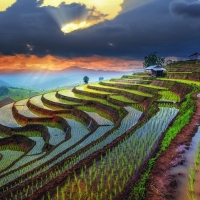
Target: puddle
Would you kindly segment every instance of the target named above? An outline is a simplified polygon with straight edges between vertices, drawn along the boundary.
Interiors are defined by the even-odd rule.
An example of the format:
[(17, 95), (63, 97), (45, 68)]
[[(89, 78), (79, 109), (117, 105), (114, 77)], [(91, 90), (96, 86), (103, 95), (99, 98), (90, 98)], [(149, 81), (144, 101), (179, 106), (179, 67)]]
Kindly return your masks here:
[[(198, 148), (198, 143), (200, 140), (200, 127), (199, 125), (197, 133), (195, 135), (192, 139), (192, 141), (189, 149), (188, 151), (187, 149), (185, 153), (181, 155), (183, 159), (187, 160), (182, 164), (184, 165), (179, 165), (173, 168), (169, 171), (172, 175), (177, 175), (177, 181), (178, 185), (176, 197), (175, 199), (178, 200), (190, 200), (187, 195), (187, 192), (189, 192), (189, 180), (190, 168), (193, 168), (194, 170), (194, 163), (195, 153)], [(195, 175), (194, 194), (196, 198), (195, 200), (200, 200), (200, 186), (199, 188), (200, 182), (200, 171), (199, 171), (197, 172), (196, 170)], [(181, 145), (177, 150), (177, 151), (181, 152), (179, 151), (185, 150), (184, 146), (185, 145)], [(199, 165), (199, 170), (200, 170), (200, 163)]]

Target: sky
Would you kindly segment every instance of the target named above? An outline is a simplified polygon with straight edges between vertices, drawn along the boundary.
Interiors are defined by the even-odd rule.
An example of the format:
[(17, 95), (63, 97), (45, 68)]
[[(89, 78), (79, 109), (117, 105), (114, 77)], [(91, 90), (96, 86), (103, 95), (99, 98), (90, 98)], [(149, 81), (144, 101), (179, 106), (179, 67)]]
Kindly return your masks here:
[(0, 71), (9, 72), (20, 70), (24, 71), (36, 69), (62, 70), (71, 67), (79, 67), (88, 69), (103, 70), (130, 71), (137, 68), (142, 68), (142, 64), (145, 56), (156, 51), (158, 56), (173, 60), (188, 59), (189, 55), (197, 52), (200, 53), (200, 0), (105, 0), (5, 0), (0, 0)]

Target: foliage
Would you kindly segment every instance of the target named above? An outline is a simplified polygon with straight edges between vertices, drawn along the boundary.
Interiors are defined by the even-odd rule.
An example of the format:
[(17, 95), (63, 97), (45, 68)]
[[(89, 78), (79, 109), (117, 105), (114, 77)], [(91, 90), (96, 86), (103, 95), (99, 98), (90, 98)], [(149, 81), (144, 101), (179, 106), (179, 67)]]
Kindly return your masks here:
[(119, 95), (114, 95), (110, 96), (111, 98), (117, 100), (127, 103), (137, 103), (133, 100), (131, 100), (123, 96)]
[(162, 66), (165, 60), (164, 58), (160, 57), (157, 56), (155, 51), (154, 53), (152, 53), (149, 55), (144, 57), (145, 62), (144, 60), (143, 65), (145, 68), (150, 66), (153, 65), (158, 65)]
[(84, 76), (83, 79), (84, 83), (87, 84), (88, 84), (89, 80), (89, 77), (88, 76)]
[(148, 108), (147, 115), (149, 115), (154, 112), (157, 108), (158, 107), (154, 104), (153, 103), (149, 109)]
[(163, 101), (169, 101), (176, 102), (180, 102), (180, 96), (170, 91), (162, 91), (158, 92), (158, 93), (163, 96), (161, 98), (160, 100)]
[(193, 91), (187, 95), (186, 96), (186, 101), (181, 105), (180, 112), (176, 120), (174, 121), (173, 126), (170, 127), (167, 131), (163, 140), (161, 144), (160, 151), (158, 152), (157, 153), (154, 158), (150, 159), (146, 170), (141, 176), (141, 178), (139, 182), (137, 182), (132, 189), (131, 196), (130, 194), (130, 199), (141, 200), (141, 199), (145, 199), (145, 190), (149, 175), (157, 158), (160, 156), (161, 152), (166, 150), (166, 148), (170, 145), (172, 138), (173, 140), (176, 136), (185, 125), (188, 124), (193, 113), (195, 108), (194, 104), (194, 100), (191, 96), (191, 93), (196, 91)]
[(27, 98), (34, 96), (40, 93), (37, 92), (39, 91), (27, 89), (21, 88), (9, 87), (3, 86), (1, 87), (0, 88), (0, 99), (4, 99), (5, 97), (9, 97), (16, 101)]
[(9, 92), (8, 88), (4, 86), (1, 86), (0, 89), (0, 96), (2, 96), (8, 94)]

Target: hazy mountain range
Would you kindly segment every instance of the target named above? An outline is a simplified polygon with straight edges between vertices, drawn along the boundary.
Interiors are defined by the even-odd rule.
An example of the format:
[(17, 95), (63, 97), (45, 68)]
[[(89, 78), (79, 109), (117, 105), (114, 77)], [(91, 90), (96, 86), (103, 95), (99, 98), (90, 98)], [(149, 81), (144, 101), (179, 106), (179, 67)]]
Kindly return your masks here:
[[(0, 80), (0, 85), (3, 85), (17, 87), (30, 88), (40, 90), (46, 90), (60, 87), (74, 85), (83, 83), (83, 79), (84, 75), (89, 77), (89, 82), (95, 82), (99, 80), (99, 77), (104, 77), (104, 80), (116, 77), (120, 77), (125, 74), (130, 74), (134, 72), (123, 72), (111, 71), (95, 70), (85, 69), (77, 67), (72, 67), (74, 68), (69, 68), (58, 71), (45, 70), (43, 71), (31, 71), (33, 72), (25, 71), (18, 71), (20, 70), (10, 73), (1, 73), (0, 76), (1, 82)], [(143, 71), (140, 69), (136, 70), (133, 71)]]
[(0, 79), (0, 86), (9, 86), (7, 87), (11, 86), (6, 82)]

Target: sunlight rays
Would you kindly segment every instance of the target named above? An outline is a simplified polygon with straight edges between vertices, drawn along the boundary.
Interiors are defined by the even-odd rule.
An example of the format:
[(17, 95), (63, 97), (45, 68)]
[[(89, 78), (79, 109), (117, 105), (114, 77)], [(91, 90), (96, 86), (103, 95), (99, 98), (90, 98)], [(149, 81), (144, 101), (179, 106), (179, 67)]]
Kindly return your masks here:
[(121, 4), (122, 4), (124, 0), (117, 0), (113, 1), (101, 0), (102, 1), (96, 0), (78, 0), (80, 1), (73, 0), (69, 0), (65, 1), (61, 0), (56, 1), (52, 0), (44, 0), (44, 2), (41, 6), (51, 6), (51, 7), (47, 9), (56, 22), (64, 33), (69, 33), (76, 30), (87, 28), (98, 23), (102, 22), (106, 20), (110, 20), (114, 18), (120, 13), (121, 9)]

